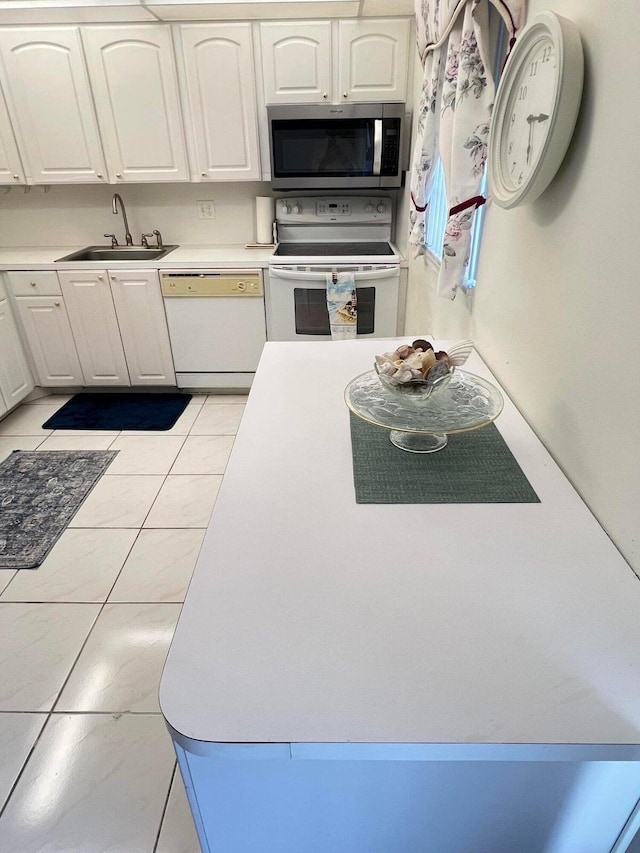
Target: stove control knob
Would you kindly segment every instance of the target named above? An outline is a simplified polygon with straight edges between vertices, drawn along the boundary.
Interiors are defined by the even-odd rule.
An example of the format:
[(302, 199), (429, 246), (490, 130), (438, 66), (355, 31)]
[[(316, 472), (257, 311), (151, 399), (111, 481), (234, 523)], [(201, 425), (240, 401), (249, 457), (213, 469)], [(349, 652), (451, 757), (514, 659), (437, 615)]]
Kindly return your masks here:
[(374, 207), (370, 202), (369, 204), (367, 204), (365, 209), (367, 213), (371, 213), (374, 212), (375, 208)]
[(283, 213), (288, 214), (292, 213), (291, 212), (291, 206), (287, 203), (283, 203), (282, 208)]
[(296, 203), (293, 207), (293, 212), (294, 214), (298, 214), (302, 213), (302, 209), (301, 205), (297, 204)]
[(386, 205), (382, 202), (377, 205), (377, 209), (376, 207), (378, 213), (384, 213), (386, 210)]

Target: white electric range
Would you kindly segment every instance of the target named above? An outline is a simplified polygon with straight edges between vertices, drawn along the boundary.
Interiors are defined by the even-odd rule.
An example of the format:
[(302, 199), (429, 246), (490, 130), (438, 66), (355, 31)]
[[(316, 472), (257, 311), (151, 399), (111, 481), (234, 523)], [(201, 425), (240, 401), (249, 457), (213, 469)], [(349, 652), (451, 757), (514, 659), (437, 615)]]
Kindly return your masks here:
[(340, 272), (353, 272), (356, 287), (358, 316), (357, 333), (358, 337), (395, 337), (398, 333), (398, 312), (400, 269), (400, 256), (390, 240), (392, 224), (393, 208), (390, 197), (375, 196), (304, 197), (279, 199), (276, 204), (278, 243), (269, 261), (269, 271), (265, 294), (268, 339), (275, 341), (331, 340), (326, 295), (327, 276)]

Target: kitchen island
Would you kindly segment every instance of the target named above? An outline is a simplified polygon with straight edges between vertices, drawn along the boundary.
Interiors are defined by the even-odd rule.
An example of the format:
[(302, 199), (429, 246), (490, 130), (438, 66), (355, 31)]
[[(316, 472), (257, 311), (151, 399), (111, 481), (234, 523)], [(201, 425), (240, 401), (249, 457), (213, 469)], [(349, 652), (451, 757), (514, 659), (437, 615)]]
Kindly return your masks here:
[[(640, 587), (638, 579), (508, 398), (496, 425), (537, 494), (540, 503), (414, 504), (355, 504), (348, 411), (342, 395), (353, 376), (371, 369), (375, 353), (395, 348), (395, 341), (362, 340), (330, 343), (267, 343), (167, 660), (160, 688), (160, 703), (171, 732), (203, 849), (228, 853), (543, 853), (599, 853), (611, 849), (630, 818), (614, 850), (623, 851), (631, 837), (640, 790)], [(477, 354), (473, 354), (464, 369), (496, 382)]]

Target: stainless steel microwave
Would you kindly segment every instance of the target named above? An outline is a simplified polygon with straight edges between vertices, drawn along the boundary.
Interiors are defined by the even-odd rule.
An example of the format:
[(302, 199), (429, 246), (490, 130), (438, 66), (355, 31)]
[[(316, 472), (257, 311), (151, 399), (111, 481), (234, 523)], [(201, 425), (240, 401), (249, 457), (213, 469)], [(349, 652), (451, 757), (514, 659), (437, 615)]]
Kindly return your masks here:
[(401, 187), (403, 172), (407, 167), (405, 105), (400, 103), (359, 104), (285, 105), (267, 107), (271, 158), (271, 184), (274, 189), (307, 189)]

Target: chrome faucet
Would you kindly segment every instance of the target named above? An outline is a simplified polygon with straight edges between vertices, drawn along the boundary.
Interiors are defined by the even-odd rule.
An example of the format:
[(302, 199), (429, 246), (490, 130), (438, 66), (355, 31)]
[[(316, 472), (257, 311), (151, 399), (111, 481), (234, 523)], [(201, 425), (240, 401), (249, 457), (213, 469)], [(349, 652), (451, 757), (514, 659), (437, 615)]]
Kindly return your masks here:
[(127, 246), (133, 246), (133, 239), (129, 229), (125, 206), (123, 201), (119, 193), (114, 193), (112, 201), (112, 210), (113, 214), (118, 214), (118, 201), (120, 202), (120, 206), (124, 221), (125, 229), (125, 240)]
[(155, 229), (150, 233), (142, 234), (141, 241), (141, 245), (145, 248), (149, 248), (148, 239), (155, 236), (157, 241), (157, 248), (162, 250), (163, 246), (162, 237), (159, 230)]

